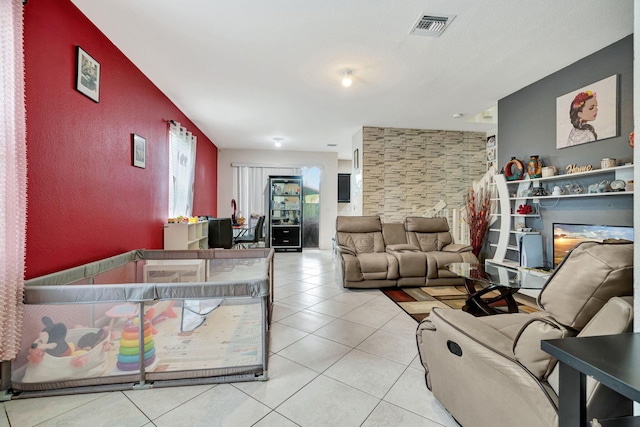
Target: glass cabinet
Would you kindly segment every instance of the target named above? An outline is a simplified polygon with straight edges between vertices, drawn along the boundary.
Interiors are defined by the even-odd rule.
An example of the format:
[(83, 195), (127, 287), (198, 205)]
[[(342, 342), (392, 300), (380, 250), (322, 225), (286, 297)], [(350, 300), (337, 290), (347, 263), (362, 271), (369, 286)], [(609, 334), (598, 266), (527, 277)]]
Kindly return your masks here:
[(303, 223), (302, 206), (302, 176), (269, 176), (268, 194), (267, 198), (269, 205), (268, 210), (269, 214), (269, 218), (267, 230), (268, 234), (266, 241), (268, 245), (278, 251), (302, 251), (302, 227)]

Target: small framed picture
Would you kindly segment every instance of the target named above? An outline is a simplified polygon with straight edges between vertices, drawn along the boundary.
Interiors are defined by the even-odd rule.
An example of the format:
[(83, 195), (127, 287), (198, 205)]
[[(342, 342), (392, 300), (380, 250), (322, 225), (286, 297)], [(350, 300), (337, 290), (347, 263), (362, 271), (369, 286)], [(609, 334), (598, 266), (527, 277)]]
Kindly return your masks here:
[(133, 166), (141, 168), (146, 168), (146, 139), (136, 134), (132, 134), (132, 148), (133, 162)]
[(76, 48), (76, 90), (83, 94), (97, 103), (99, 103), (100, 77), (100, 64), (78, 45)]

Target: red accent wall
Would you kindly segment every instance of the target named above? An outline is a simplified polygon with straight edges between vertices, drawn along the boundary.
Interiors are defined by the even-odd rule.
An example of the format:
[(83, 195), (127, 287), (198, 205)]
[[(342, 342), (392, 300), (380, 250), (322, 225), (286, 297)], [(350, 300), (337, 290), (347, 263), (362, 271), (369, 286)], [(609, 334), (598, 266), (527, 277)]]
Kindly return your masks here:
[[(194, 215), (217, 215), (217, 147), (132, 63), (68, 0), (39, 0), (28, 3), (25, 8), (24, 36), (25, 52), (27, 129), (28, 187), (26, 278), (35, 277), (139, 248), (161, 249), (163, 245), (163, 225), (166, 221), (168, 208), (168, 119), (178, 121), (197, 136), (196, 170)], [(100, 102), (96, 103), (75, 90), (75, 46), (80, 46), (101, 64)], [(131, 133), (143, 136), (147, 142), (146, 170), (132, 166)]]

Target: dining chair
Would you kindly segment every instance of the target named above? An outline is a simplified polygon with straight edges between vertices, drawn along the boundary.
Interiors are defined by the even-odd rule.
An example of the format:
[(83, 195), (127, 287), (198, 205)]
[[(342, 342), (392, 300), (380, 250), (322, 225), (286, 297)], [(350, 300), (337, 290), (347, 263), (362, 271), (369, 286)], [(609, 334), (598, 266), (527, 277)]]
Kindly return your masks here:
[(234, 242), (233, 239), (233, 231), (231, 218), (211, 218), (210, 216), (209, 221), (208, 248), (221, 248), (228, 249), (232, 248)]
[(264, 221), (265, 221), (265, 216), (259, 216), (257, 223), (247, 234), (240, 236), (235, 239), (234, 244), (240, 247), (247, 248), (251, 245), (257, 246), (258, 242), (262, 240)]

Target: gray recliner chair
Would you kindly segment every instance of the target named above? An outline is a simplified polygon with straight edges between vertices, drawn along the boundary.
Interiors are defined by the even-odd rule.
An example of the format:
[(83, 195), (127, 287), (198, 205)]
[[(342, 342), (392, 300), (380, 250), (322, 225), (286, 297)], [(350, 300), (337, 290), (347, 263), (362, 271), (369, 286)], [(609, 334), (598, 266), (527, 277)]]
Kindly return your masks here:
[[(438, 400), (461, 425), (475, 427), (516, 426), (523, 427), (558, 426), (558, 365), (556, 360), (540, 348), (541, 340), (578, 336), (608, 335), (626, 332), (631, 329), (633, 317), (633, 244), (627, 241), (612, 243), (584, 242), (570, 252), (545, 284), (538, 299), (540, 311), (532, 314), (520, 313), (475, 317), (461, 310), (433, 309), (429, 317), (419, 324), (417, 331), (417, 343), (428, 386)], [(631, 414), (631, 404), (613, 391), (588, 378), (587, 383), (587, 402), (588, 418), (606, 419)]]

